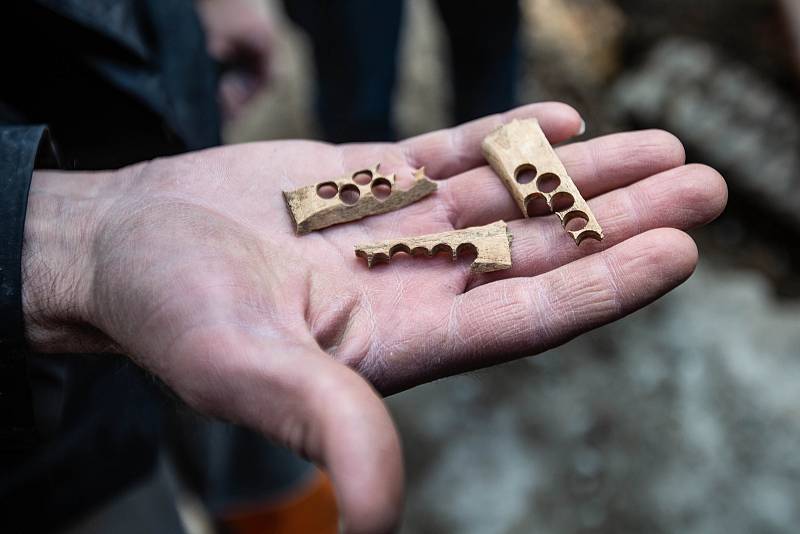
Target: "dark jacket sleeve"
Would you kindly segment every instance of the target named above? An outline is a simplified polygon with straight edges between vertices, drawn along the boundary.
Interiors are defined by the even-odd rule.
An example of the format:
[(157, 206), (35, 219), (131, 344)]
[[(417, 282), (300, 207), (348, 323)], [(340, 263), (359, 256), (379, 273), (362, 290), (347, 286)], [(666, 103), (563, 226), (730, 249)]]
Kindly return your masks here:
[(27, 199), (33, 170), (37, 162), (53, 162), (54, 155), (44, 126), (0, 126), (0, 448), (6, 450), (28, 446), (33, 436), (33, 415), (26, 363), (22, 353), (25, 345), (21, 293), (21, 260)]

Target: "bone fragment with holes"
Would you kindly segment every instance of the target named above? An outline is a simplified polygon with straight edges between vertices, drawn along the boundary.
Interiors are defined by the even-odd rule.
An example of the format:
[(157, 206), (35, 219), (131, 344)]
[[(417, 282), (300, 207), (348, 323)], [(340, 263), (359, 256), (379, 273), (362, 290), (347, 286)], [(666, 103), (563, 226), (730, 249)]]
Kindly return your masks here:
[(603, 232), (595, 217), (545, 136), (536, 119), (514, 121), (499, 128), (485, 138), (482, 145), (484, 154), (490, 165), (499, 176), (509, 191), (525, 217), (529, 217), (528, 206), (532, 200), (543, 198), (553, 212), (557, 214), (562, 224), (578, 245), (587, 237), (603, 240)]
[[(436, 190), (437, 184), (424, 176), (424, 168), (414, 172), (414, 184), (407, 190), (395, 189), (395, 175), (382, 175), (377, 165), (371, 169), (359, 170), (345, 176), (283, 193), (293, 220), (297, 234), (301, 235), (337, 224), (355, 221), (373, 215), (385, 213), (402, 208), (419, 200)], [(379, 193), (388, 191), (388, 195), (383, 196)]]
[(432, 256), (442, 252), (448, 252), (454, 261), (464, 251), (476, 252), (476, 257), (470, 269), (477, 273), (503, 270), (512, 267), (510, 246), (512, 237), (505, 222), (499, 221), (486, 226), (475, 227), (429, 235), (392, 239), (373, 244), (362, 244), (355, 247), (356, 256), (364, 258), (370, 268), (376, 263), (389, 261), (395, 253), (404, 252), (408, 254)]

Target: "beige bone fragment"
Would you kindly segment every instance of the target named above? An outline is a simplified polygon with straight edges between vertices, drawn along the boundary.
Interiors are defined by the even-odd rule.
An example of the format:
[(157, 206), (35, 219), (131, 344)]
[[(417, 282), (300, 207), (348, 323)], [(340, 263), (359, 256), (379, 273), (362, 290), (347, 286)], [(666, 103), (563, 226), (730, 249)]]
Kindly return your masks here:
[[(360, 170), (345, 176), (283, 193), (293, 220), (297, 234), (305, 234), (337, 224), (355, 221), (373, 215), (385, 213), (402, 208), (419, 200), (436, 190), (437, 184), (424, 176), (424, 168), (414, 172), (414, 184), (406, 191), (395, 189), (395, 175), (382, 176), (377, 165), (371, 169)], [(388, 194), (384, 199), (376, 195), (376, 191), (389, 189)]]
[(587, 237), (602, 241), (604, 233), (591, 210), (548, 141), (536, 118), (527, 120), (515, 120), (499, 128), (485, 138), (482, 145), (484, 154), (488, 162), (504, 183), (526, 218), (529, 214), (527, 207), (532, 200), (543, 197), (552, 211), (556, 213), (565, 228), (574, 219), (577, 226), (568, 230), (578, 245)]
[(469, 228), (436, 234), (387, 240), (380, 243), (357, 245), (355, 249), (356, 256), (365, 258), (370, 268), (376, 263), (389, 261), (394, 254), (401, 252), (413, 255), (422, 254), (432, 256), (442, 252), (449, 252), (454, 262), (460, 253), (466, 250), (475, 251), (477, 255), (470, 269), (477, 273), (497, 271), (510, 268), (512, 264), (510, 247), (512, 236), (505, 222), (499, 221), (486, 226)]

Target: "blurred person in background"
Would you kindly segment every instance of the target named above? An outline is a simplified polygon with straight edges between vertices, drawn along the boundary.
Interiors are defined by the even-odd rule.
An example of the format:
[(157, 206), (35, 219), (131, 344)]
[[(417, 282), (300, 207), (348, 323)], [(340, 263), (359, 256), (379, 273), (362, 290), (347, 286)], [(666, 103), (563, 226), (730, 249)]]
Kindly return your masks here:
[[(312, 43), (317, 84), (317, 114), (325, 139), (332, 142), (365, 141), (390, 141), (396, 139), (392, 108), (397, 72), (399, 42), (406, 0), (283, 0), (291, 19), (306, 32)], [(434, 4), (442, 19), (449, 44), (453, 93), (453, 120), (458, 123), (510, 109), (516, 105), (516, 88), (520, 56), (519, 43), (520, 9), (518, 0), (498, 0), (488, 4), (455, 0), (435, 0)]]
[[(537, 117), (554, 144), (578, 134), (582, 121), (575, 109), (559, 104), (534, 105), (393, 145), (334, 146), (300, 141), (252, 144), (205, 150), (219, 144), (220, 113), (234, 117), (268, 78), (270, 26), (246, 1), (41, 0), (14, 3), (0, 20), (0, 49), (6, 78), (0, 86), (0, 411), (2, 418), (1, 528), (10, 532), (181, 532), (172, 483), (159, 461), (164, 413), (174, 419), (175, 406), (152, 377), (164, 383), (195, 411), (243, 424), (326, 467), (336, 487), (338, 514), (351, 532), (388, 532), (399, 522), (403, 489), (402, 459), (396, 430), (378, 394), (390, 394), (439, 377), (536, 353), (643, 306), (689, 277), (698, 257), (692, 240), (680, 231), (712, 220), (725, 205), (724, 182), (708, 167), (685, 167), (680, 142), (662, 131), (619, 134), (563, 154), (602, 216), (622, 204), (619, 196), (637, 197), (645, 209), (618, 223), (605, 242), (550, 258), (533, 253), (551, 221), (514, 222), (516, 269), (500, 276), (476, 279), (448, 264), (370, 272), (340, 251), (352, 247), (353, 231), (424, 233), (520, 217), (480, 154), (479, 141), (496, 126), (515, 118)], [(334, 532), (338, 526), (329, 486), (317, 478), (300, 517), (288, 523), (263, 502), (315, 477), (308, 465), (270, 447), (248, 430), (184, 418), (170, 424), (173, 446), (183, 474), (223, 525), (238, 533), (280, 528), (292, 532)], [(376, 154), (402, 174), (424, 162), (441, 187), (436, 195), (408, 209), (401, 223), (381, 217), (299, 240), (292, 234), (280, 193), (313, 177), (341, 175), (343, 162), (371, 163)], [(384, 293), (388, 287), (403, 300), (364, 297)], [(468, 76), (456, 91), (470, 93)], [(581, 280), (577, 288), (562, 285), (565, 279)]]

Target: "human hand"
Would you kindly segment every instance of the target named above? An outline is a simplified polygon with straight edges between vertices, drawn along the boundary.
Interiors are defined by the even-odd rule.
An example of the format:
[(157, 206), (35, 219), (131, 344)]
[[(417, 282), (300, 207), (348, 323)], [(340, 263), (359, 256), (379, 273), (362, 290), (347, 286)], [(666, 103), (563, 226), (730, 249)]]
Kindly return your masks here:
[(271, 56), (274, 38), (271, 21), (249, 0), (197, 0), (197, 6), (199, 15), (205, 29), (209, 54), (223, 66), (219, 86), (218, 97), (223, 118), (228, 119), (236, 117), (246, 103), (265, 87), (270, 78)]
[[(396, 144), (331, 145), (301, 141), (266, 142), (226, 147), (148, 162), (111, 173), (36, 173), (31, 191), (24, 255), (24, 297), (28, 340), (38, 351), (115, 351), (124, 353), (160, 378), (194, 409), (249, 426), (324, 466), (333, 478), (343, 522), (350, 532), (385, 532), (397, 524), (401, 508), (403, 477), (399, 439), (385, 407), (374, 390), (386, 395), (440, 377), (541, 352), (638, 309), (684, 281), (696, 267), (697, 249), (682, 231), (711, 221), (724, 209), (727, 188), (719, 174), (706, 166), (685, 166), (682, 146), (672, 135), (656, 131), (619, 134), (561, 147), (558, 152), (604, 229), (607, 239), (576, 246), (553, 215), (523, 220), (510, 195), (481, 158), (480, 141), (489, 131), (513, 118), (537, 117), (554, 144), (577, 133), (581, 121), (575, 110), (559, 104), (537, 104)], [(415, 167), (426, 165), (428, 175), (439, 181), (439, 191), (403, 210), (296, 237), (281, 192), (376, 164), (398, 175), (398, 187), (407, 188)], [(453, 265), (447, 258), (401, 258), (369, 270), (353, 253), (354, 243), (486, 224), (501, 218), (511, 222), (513, 269), (486, 275), (471, 275), (467, 259)]]

